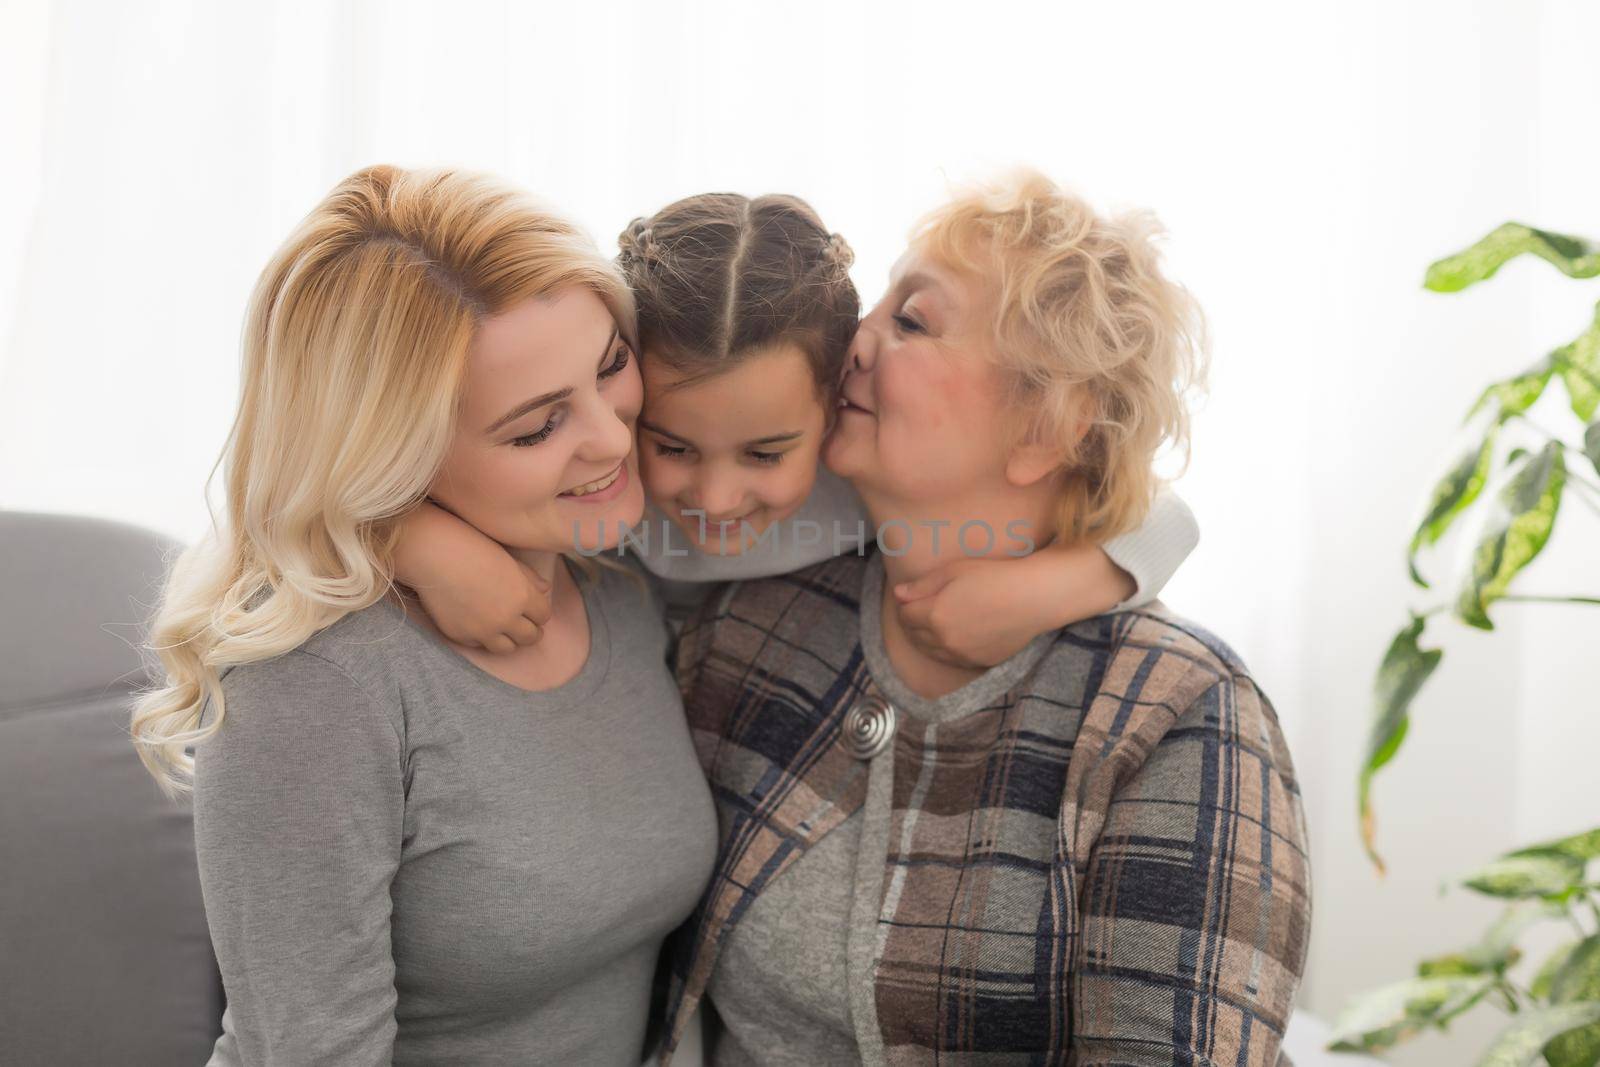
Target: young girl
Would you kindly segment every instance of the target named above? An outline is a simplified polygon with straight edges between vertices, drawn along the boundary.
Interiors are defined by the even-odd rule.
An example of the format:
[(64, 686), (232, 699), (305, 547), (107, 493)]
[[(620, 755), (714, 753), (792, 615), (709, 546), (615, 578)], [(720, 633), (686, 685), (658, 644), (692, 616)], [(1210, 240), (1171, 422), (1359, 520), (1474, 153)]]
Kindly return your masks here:
[[(848, 273), (853, 253), (804, 201), (792, 196), (715, 193), (688, 197), (633, 223), (620, 235), (618, 263), (634, 289), (646, 396), (638, 425), (639, 468), (648, 501), (644, 522), (613, 551), (637, 559), (665, 586), (665, 599), (679, 610), (694, 603), (707, 582), (771, 576), (808, 566), (875, 541), (891, 554), (927, 539), (951, 561), (929, 576), (896, 589), (911, 640), (930, 654), (960, 666), (992, 666), (1010, 657), (1038, 635), (1102, 613), (1149, 603), (1193, 548), (1199, 535), (1190, 509), (1168, 489), (1157, 495), (1141, 528), (1101, 545), (1059, 543), (1035, 546), (1024, 530), (958, 529), (890, 522), (869, 530), (860, 500), (847, 482), (819, 466), (819, 451), (845, 401), (837, 387), (861, 307)], [(426, 503), (408, 519), (396, 554), (397, 578), (414, 588), (440, 630), (462, 644), (503, 652), (536, 641), (547, 613), (543, 583), (493, 541), (442, 507)], [(964, 548), (996, 538), (1015, 559), (964, 558)], [(574, 548), (587, 555), (601, 533), (592, 522), (574, 527)], [(522, 443), (534, 448), (560, 424), (558, 413)], [(917, 329), (915, 307), (896, 313), (898, 328)]]

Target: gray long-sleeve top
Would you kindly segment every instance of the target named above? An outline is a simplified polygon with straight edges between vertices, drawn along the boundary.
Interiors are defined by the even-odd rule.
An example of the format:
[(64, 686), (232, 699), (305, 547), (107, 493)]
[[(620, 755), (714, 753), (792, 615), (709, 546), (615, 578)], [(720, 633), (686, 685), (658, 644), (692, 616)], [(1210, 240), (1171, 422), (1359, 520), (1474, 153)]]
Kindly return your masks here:
[(666, 636), (658, 607), (628, 576), (604, 570), (597, 586), (585, 590), (592, 649), (580, 673), (554, 690), (529, 692), (484, 672), (386, 599), (343, 618), (285, 656), (229, 669), (222, 678), (228, 711), (219, 734), (196, 747), (195, 834), (203, 896), (229, 1003), (211, 1063), (228, 1065), (465, 1063), (638, 1064), (660, 940), (689, 913), (707, 878), (715, 851), (716, 820), (664, 659)]

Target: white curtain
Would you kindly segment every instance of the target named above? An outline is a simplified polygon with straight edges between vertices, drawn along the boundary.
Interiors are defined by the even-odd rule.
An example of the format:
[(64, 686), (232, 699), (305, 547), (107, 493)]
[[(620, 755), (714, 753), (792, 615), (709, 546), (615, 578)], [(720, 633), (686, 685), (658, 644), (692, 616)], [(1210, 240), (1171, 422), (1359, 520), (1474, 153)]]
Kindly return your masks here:
[[(1506, 611), (1500, 634), (1452, 636), (1443, 669), (1420, 703), (1407, 749), (1379, 784), (1380, 834), (1393, 873), (1380, 884), (1358, 856), (1352, 797), (1373, 669), (1408, 602), (1401, 551), (1460, 415), (1488, 377), (1507, 374), (1581, 329), (1596, 295), (1534, 263), (1513, 265), (1489, 286), (1450, 299), (1420, 291), (1423, 266), (1508, 218), (1600, 235), (1593, 83), (1600, 14), (1583, 0), (1490, 2), (886, 4), (391, 2), (8, 2), (0, 7), (0, 507), (102, 514), (194, 538), (208, 522), (201, 490), (233, 416), (240, 317), (256, 272), (295, 221), (340, 177), (369, 162), (466, 164), (515, 178), (582, 221), (605, 246), (631, 217), (704, 189), (799, 192), (856, 246), (862, 295), (874, 300), (910, 222), (954, 181), (1017, 162), (1033, 163), (1108, 206), (1152, 206), (1169, 225), (1171, 266), (1207, 306), (1214, 336), (1213, 396), (1198, 418), (1193, 466), (1178, 486), (1200, 516), (1204, 542), (1164, 598), (1230, 641), (1259, 674), (1288, 728), (1313, 823), (1318, 900), (1307, 1005), (1327, 1017), (1350, 991), (1403, 975), (1417, 955), (1454, 949), (1491, 910), (1459, 892), (1438, 900), (1438, 882), (1523, 839), (1600, 822), (1591, 787), (1600, 708), (1579, 677), (1592, 656), (1600, 617), (1579, 608)], [(1600, 594), (1592, 516), (1572, 514), (1528, 584)], [(1438, 1042), (1396, 1062), (1452, 1060)]]

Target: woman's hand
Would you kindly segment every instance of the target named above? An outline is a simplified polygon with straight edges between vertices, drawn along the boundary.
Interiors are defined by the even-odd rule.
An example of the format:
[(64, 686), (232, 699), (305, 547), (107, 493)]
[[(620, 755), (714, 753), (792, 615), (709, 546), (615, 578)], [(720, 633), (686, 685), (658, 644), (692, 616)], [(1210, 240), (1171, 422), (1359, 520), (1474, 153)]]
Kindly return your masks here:
[(550, 583), (496, 542), (448, 511), (426, 502), (403, 519), (400, 537), (395, 549), (396, 578), (415, 591), (432, 621), (447, 638), (460, 644), (502, 654), (538, 642), (551, 614)]
[(1108, 611), (1135, 594), (1134, 578), (1115, 564), (1098, 545), (1049, 546), (1024, 557), (1012, 559), (961, 558), (913, 581), (899, 584), (893, 589), (900, 606), (900, 619), (909, 638), (923, 653), (953, 665), (976, 670), (997, 665), (1023, 649), (1035, 636)]

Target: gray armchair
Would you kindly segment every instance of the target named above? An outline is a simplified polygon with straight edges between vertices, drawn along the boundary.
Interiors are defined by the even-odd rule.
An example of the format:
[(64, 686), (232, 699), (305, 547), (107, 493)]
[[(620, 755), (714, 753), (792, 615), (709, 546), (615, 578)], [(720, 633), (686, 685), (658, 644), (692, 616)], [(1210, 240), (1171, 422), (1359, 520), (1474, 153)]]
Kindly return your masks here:
[(165, 799), (138, 759), (126, 731), (132, 691), (146, 680), (138, 647), (170, 553), (179, 546), (150, 532), (122, 524), (67, 516), (0, 512), (0, 1062), (23, 1064), (108, 1064), (169, 1067), (205, 1063), (220, 1029), (223, 995), (204, 916), (187, 805)]

